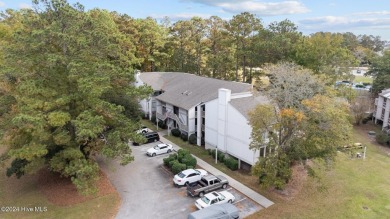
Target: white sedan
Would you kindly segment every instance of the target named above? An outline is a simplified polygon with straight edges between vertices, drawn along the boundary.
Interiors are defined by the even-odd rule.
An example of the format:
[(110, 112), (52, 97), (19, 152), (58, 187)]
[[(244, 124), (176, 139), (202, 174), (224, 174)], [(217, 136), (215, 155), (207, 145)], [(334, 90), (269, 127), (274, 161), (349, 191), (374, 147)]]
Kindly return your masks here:
[(175, 175), (173, 179), (174, 184), (180, 186), (187, 185), (198, 181), (201, 180), (202, 177), (208, 174), (207, 171), (206, 171), (202, 169), (187, 169)]
[(234, 202), (235, 198), (231, 193), (225, 190), (226, 191), (217, 192), (213, 192), (205, 194), (202, 198), (197, 199), (195, 203), (196, 206), (199, 210), (210, 206), (216, 204), (230, 203)]
[(155, 146), (154, 147), (147, 150), (147, 154), (148, 156), (152, 156), (152, 157), (157, 155), (165, 153), (169, 153), (173, 151), (173, 148), (171, 144), (159, 144)]

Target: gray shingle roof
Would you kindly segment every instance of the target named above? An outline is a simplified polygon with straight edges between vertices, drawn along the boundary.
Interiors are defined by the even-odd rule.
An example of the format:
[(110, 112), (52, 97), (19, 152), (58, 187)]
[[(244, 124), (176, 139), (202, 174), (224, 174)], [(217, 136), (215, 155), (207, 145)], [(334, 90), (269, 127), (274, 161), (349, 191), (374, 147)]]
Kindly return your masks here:
[(169, 72), (145, 72), (140, 74), (140, 79), (145, 83), (151, 86), (155, 90), (164, 90), (164, 93), (156, 97), (156, 99), (169, 103), (187, 110), (202, 102), (206, 102), (218, 98), (218, 88), (223, 88), (230, 89), (232, 94), (237, 93), (247, 92), (252, 90), (252, 85), (245, 83), (227, 81), (211, 78), (203, 77), (187, 73)]
[(255, 105), (262, 104), (271, 104), (270, 100), (265, 96), (261, 95), (257, 95), (259, 96), (253, 96), (241, 98), (233, 99), (230, 102), (231, 105), (235, 108), (248, 120), (249, 120), (249, 115), (247, 114), (257, 106)]

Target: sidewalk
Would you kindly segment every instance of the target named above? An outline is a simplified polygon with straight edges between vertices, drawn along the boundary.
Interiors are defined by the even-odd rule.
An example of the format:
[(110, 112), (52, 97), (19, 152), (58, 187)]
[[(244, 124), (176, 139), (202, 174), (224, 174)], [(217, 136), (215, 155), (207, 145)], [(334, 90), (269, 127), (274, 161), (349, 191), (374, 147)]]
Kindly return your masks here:
[[(220, 171), (201, 159), (193, 155), (197, 160), (197, 164), (213, 175), (221, 175), (227, 178), (229, 182), (230, 185), (263, 207), (266, 208), (274, 204), (274, 203), (263, 196), (254, 191), (241, 183)], [(161, 139), (164, 143), (168, 143), (172, 145), (175, 149), (180, 147), (163, 137), (168, 132), (164, 131), (160, 131), (162, 132), (159, 132), (160, 136), (160, 141)]]

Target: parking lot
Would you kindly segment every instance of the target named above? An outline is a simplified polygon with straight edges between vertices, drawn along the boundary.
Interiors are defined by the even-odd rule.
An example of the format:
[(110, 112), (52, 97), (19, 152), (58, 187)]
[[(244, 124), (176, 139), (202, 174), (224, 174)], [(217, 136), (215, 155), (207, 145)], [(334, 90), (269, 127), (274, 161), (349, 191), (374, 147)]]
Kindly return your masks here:
[[(106, 161), (99, 158), (99, 163), (102, 168), (116, 188), (122, 199), (122, 204), (115, 218), (187, 218), (187, 215), (197, 210), (194, 204), (196, 198), (189, 197), (186, 193), (186, 187), (179, 188), (174, 186), (172, 180), (173, 174), (163, 166), (163, 159), (170, 154), (164, 154), (149, 158), (146, 154), (147, 149), (151, 148), (159, 142), (138, 146), (130, 146), (135, 160), (127, 166), (120, 166), (118, 162), (114, 161)], [(233, 188), (228, 186), (228, 191), (232, 193), (235, 197), (235, 201), (233, 204), (237, 206), (240, 210), (240, 218), (243, 218), (263, 208)], [(179, 150), (177, 149), (174, 144), (174, 149)]]

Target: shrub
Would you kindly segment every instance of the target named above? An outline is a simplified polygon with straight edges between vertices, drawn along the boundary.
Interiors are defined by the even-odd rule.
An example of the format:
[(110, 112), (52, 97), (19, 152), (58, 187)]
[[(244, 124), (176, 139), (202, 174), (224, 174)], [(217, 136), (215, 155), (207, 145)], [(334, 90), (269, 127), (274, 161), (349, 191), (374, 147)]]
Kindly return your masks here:
[(212, 155), (213, 151), (212, 149), (207, 149), (208, 154), (211, 155)]
[(385, 145), (390, 139), (390, 137), (386, 134), (388, 133), (380, 132), (374, 137), (376, 137), (376, 141), (380, 144)]
[(197, 161), (195, 157), (194, 158), (191, 154), (187, 154), (181, 159), (181, 163), (185, 164), (187, 168), (190, 166), (195, 167), (197, 163)]
[(171, 167), (173, 174), (177, 174), (182, 171), (186, 169), (186, 165), (178, 162), (179, 161), (174, 160), (177, 162), (173, 162), (172, 169)]
[(189, 137), (188, 141), (190, 142), (188, 143), (195, 145), (197, 142), (197, 136), (195, 134), (191, 134)]
[(217, 157), (220, 162), (224, 162), (225, 158), (225, 154), (221, 152), (222, 153), (218, 153)]
[(188, 139), (188, 135), (184, 133), (181, 134), (181, 138), (183, 141), (187, 141)]
[(152, 115), (151, 120), (151, 122), (155, 124), (156, 122), (156, 116), (154, 115)]
[(180, 137), (181, 135), (181, 131), (178, 129), (172, 129), (171, 131), (172, 135), (176, 137)]
[(233, 171), (238, 169), (238, 161), (235, 159), (231, 157), (227, 157), (229, 158), (225, 158), (224, 163), (229, 169), (233, 170)]
[(169, 156), (169, 157), (163, 159), (164, 165), (170, 168), (171, 168), (170, 162), (174, 160), (177, 160), (177, 154), (172, 154), (170, 155)]
[(182, 162), (182, 160), (186, 155), (190, 155), (190, 151), (186, 149), (179, 149), (177, 155), (178, 161), (181, 162)]
[(167, 127), (167, 126), (163, 121), (159, 121), (158, 124), (159, 127), (163, 129), (166, 129)]

